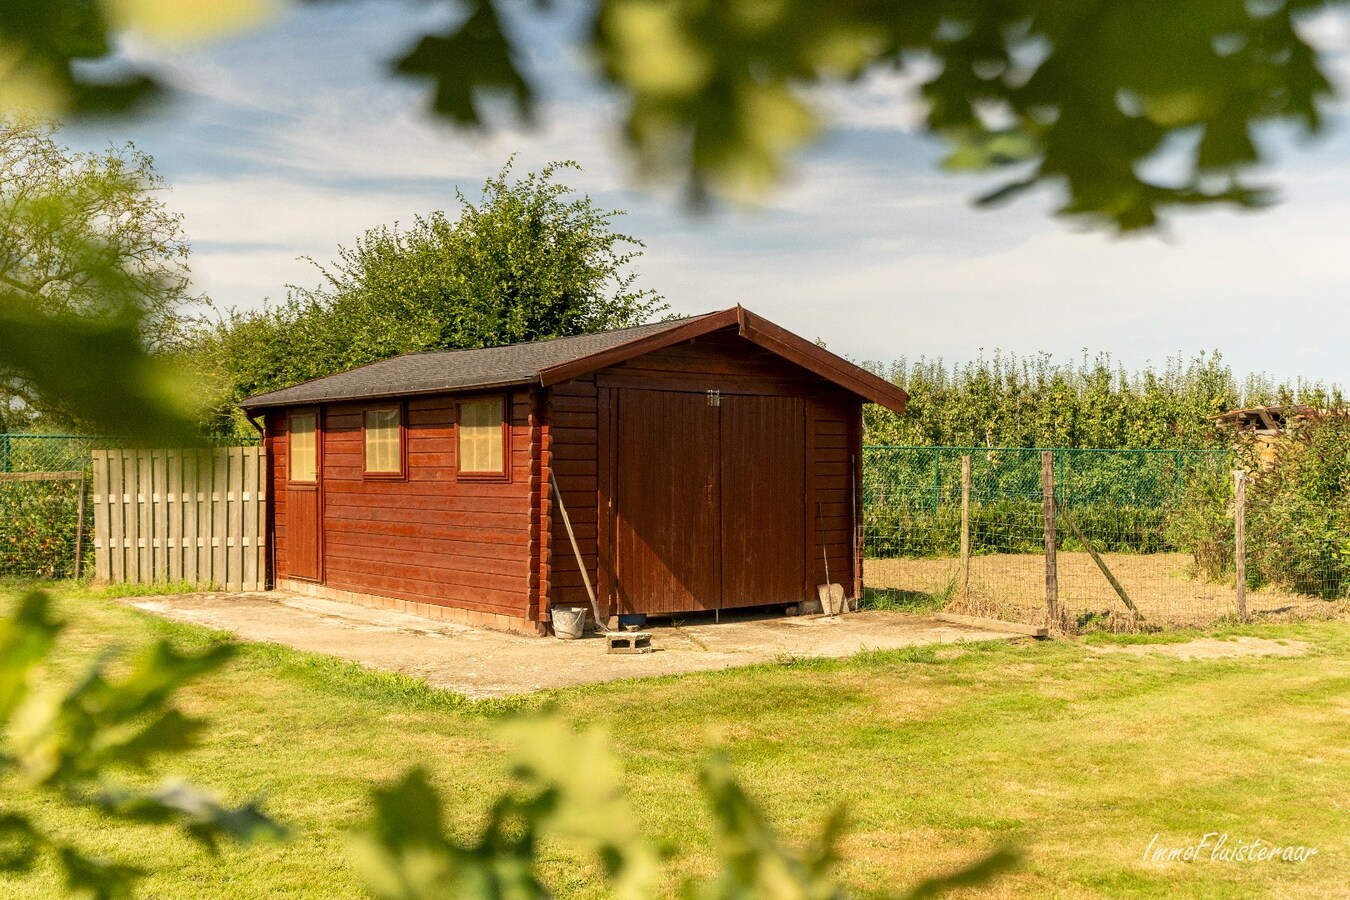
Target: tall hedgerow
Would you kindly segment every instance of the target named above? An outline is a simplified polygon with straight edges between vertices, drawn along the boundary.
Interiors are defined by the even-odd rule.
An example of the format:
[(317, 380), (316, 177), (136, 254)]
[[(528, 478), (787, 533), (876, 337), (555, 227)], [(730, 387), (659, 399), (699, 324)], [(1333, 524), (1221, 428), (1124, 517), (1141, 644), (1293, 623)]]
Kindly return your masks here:
[(960, 365), (949, 365), (940, 359), (897, 360), (892, 363), (867, 362), (863, 364), (910, 393), (910, 406), (903, 417), (873, 405), (866, 409), (867, 443), (897, 445), (1168, 449), (1211, 447), (1220, 439), (1209, 417), (1242, 405), (1301, 401), (1318, 406), (1341, 403), (1340, 389), (1317, 383), (1278, 381), (1262, 374), (1238, 378), (1217, 352), (1169, 359), (1161, 368), (1150, 366), (1132, 373), (1106, 353), (1063, 363), (1044, 353), (1026, 357), (997, 353)]

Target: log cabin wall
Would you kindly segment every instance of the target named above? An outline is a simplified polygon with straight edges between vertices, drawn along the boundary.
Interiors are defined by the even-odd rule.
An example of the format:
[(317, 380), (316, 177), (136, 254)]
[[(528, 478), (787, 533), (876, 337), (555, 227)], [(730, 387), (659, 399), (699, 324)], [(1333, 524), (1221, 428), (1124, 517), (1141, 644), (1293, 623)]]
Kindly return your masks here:
[[(366, 409), (388, 407), (391, 401), (353, 401), (325, 404), (321, 413), (321, 520), (322, 592), (393, 598), (428, 607), (451, 607), (522, 622), (530, 616), (531, 590), (538, 591), (532, 567), (532, 535), (538, 537), (529, 503), (539, 487), (532, 479), (531, 455), (534, 448), (531, 391), (514, 391), (507, 399), (510, 447), (507, 479), (495, 481), (457, 477), (454, 419), (456, 395), (413, 397), (402, 404), (406, 461), (402, 478), (370, 476), (363, 473), (363, 416)], [(274, 463), (274, 487), (284, 496), (286, 484), (285, 412), (268, 415)], [(278, 583), (290, 577), (286, 551), (286, 513), (283, 500), (276, 510), (275, 533), (284, 536), (274, 564)], [(286, 586), (304, 587), (293, 581)]]
[(829, 578), (843, 586), (850, 597), (859, 597), (861, 592), (861, 541), (856, 537), (861, 517), (860, 497), (861, 485), (860, 465), (861, 401), (845, 392), (837, 391), (815, 398), (808, 403), (808, 513), (819, 510), (819, 538), (815, 532), (807, 536), (813, 547), (807, 558), (811, 585), (826, 583), (826, 568), (820, 545), (824, 545), (829, 563)]
[[(576, 380), (555, 386), (548, 391), (546, 416), (547, 436), (542, 462), (545, 472), (555, 475), (593, 586), (598, 583), (598, 504), (597, 455), (598, 446), (597, 389), (595, 376), (585, 376)], [(547, 603), (541, 603), (538, 612), (540, 619), (547, 619), (549, 606), (589, 606), (589, 600), (577, 561), (560, 514), (553, 506), (551, 488), (546, 495), (544, 522), (549, 523), (547, 544), (541, 563)]]

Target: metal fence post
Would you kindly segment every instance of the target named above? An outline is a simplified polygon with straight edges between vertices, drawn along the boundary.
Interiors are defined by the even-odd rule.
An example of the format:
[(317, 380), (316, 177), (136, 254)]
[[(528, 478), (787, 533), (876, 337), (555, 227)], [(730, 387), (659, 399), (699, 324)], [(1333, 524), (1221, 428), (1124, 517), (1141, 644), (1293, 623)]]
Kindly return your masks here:
[(1245, 521), (1247, 473), (1243, 470), (1234, 470), (1235, 485), (1234, 519), (1235, 531), (1235, 599), (1240, 620), (1247, 621), (1246, 598), (1245, 547)]
[(1047, 611), (1050, 626), (1057, 626), (1059, 622), (1059, 606), (1055, 530), (1055, 484), (1054, 455), (1053, 451), (1042, 451), (1042, 500), (1044, 528), (1044, 547), (1046, 567), (1045, 579)]

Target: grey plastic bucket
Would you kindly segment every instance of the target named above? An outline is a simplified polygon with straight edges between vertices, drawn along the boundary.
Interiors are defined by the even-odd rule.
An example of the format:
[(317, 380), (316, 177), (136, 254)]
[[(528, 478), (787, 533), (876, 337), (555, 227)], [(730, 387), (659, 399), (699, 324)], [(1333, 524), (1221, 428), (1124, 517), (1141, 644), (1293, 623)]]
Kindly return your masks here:
[(587, 609), (580, 607), (554, 607), (551, 611), (553, 625), (555, 636), (561, 640), (571, 640), (580, 638), (584, 631)]

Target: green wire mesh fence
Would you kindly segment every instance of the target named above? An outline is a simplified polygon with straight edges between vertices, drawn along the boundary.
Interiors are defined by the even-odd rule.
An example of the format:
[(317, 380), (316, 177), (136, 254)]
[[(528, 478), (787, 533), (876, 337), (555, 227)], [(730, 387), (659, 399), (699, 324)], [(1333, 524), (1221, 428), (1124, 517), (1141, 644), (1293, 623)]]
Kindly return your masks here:
[[(1249, 536), (1244, 546), (1247, 590), (1241, 598), (1236, 585), (1234, 457), (1225, 451), (1117, 450), (865, 446), (864, 451), (864, 545), (868, 586), (876, 592), (926, 600), (950, 610), (1075, 631), (1095, 628), (1128, 629), (1206, 624), (1228, 616), (1298, 614), (1320, 610), (1323, 600), (1343, 597), (1350, 580), (1342, 575), (1350, 556), (1344, 529), (1327, 520), (1342, 514), (1335, 509), (1302, 510), (1301, 517), (1326, 533), (1325, 541), (1300, 539), (1292, 514), (1277, 515), (1254, 489), (1242, 511)], [(1054, 588), (1048, 584), (1047, 527), (1054, 544)], [(1049, 527), (1042, 486), (1048, 479), (1054, 499)], [(962, 486), (964, 457), (971, 461), (968, 487)]]

